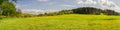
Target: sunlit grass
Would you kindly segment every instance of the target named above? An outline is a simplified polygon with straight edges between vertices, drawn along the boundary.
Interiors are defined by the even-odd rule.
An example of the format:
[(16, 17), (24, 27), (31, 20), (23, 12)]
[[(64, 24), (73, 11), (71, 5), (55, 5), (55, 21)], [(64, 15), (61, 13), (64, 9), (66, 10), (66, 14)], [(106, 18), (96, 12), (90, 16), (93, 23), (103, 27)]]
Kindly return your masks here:
[(69, 14), (71, 15), (66, 15), (52, 16), (48, 16), (38, 17), (24, 18), (7, 18), (0, 21), (0, 30), (120, 30), (120, 16), (113, 16), (99, 15), (87, 15), (73, 14)]

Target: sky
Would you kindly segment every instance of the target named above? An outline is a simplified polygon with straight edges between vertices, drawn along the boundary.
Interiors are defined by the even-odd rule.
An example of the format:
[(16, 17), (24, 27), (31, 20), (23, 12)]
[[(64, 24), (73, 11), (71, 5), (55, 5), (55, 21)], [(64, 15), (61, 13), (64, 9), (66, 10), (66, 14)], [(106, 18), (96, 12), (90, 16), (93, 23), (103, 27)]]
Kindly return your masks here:
[(120, 12), (120, 7), (119, 9), (120, 5), (120, 3), (119, 5), (120, 1), (119, 3), (120, 0), (22, 0), (18, 0), (16, 4), (16, 7), (22, 10), (29, 9), (36, 9), (40, 10), (38, 9), (43, 10), (50, 10), (48, 9), (53, 10), (59, 10), (72, 9), (80, 7), (94, 7), (104, 9), (110, 9)]

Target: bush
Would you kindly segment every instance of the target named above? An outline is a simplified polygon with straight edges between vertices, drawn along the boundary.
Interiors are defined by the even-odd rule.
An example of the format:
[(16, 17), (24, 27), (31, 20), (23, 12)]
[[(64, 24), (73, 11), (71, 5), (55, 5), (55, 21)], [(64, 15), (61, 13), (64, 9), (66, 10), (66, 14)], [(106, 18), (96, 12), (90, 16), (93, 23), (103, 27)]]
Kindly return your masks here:
[(34, 15), (30, 14), (24, 14), (23, 17), (36, 17)]

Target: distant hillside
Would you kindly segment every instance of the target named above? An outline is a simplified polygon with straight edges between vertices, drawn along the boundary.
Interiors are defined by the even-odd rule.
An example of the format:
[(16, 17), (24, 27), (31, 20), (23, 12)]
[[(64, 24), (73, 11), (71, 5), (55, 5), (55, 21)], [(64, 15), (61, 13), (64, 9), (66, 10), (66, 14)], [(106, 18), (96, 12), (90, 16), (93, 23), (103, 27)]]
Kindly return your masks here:
[(98, 8), (90, 7), (82, 7), (78, 8), (69, 10), (64, 10), (57, 12), (51, 13), (39, 14), (40, 15), (53, 15), (51, 16), (56, 15), (69, 14), (85, 14), (98, 15), (102, 14), (107, 15), (120, 15), (120, 13), (116, 12), (113, 10), (108, 10), (110, 9), (103, 10)]
[(120, 13), (116, 12), (113, 10), (108, 10), (110, 9), (103, 10), (98, 8), (90, 7), (81, 7), (79, 8), (67, 10), (60, 10), (62, 11), (58, 10), (47, 10), (35, 9), (30, 9), (22, 10), (22, 13), (27, 14), (42, 15), (56, 15), (69, 14), (89, 14), (98, 15), (102, 14), (107, 15), (120, 15)]
[(72, 9), (73, 13), (80, 14), (91, 14), (100, 15), (102, 13), (106, 15), (119, 15), (120, 13), (113, 11), (115, 10), (110, 10), (108, 9), (104, 10), (92, 7), (80, 7), (82, 8)]

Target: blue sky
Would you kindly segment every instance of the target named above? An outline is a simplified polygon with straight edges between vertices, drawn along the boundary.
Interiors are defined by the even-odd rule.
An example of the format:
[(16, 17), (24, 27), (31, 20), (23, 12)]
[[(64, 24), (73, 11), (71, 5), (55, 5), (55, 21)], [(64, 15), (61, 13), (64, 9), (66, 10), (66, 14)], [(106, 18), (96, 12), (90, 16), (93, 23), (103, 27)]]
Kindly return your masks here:
[[(45, 9), (43, 10), (51, 9), (60, 10), (67, 9), (71, 9), (81, 7), (91, 7), (104, 8), (109, 9), (114, 8), (115, 9), (119, 9), (120, 3), (119, 5), (120, 1), (119, 3), (120, 0), (18, 0), (16, 6), (18, 7), (16, 8), (23, 9)], [(116, 7), (113, 7), (114, 6)]]

